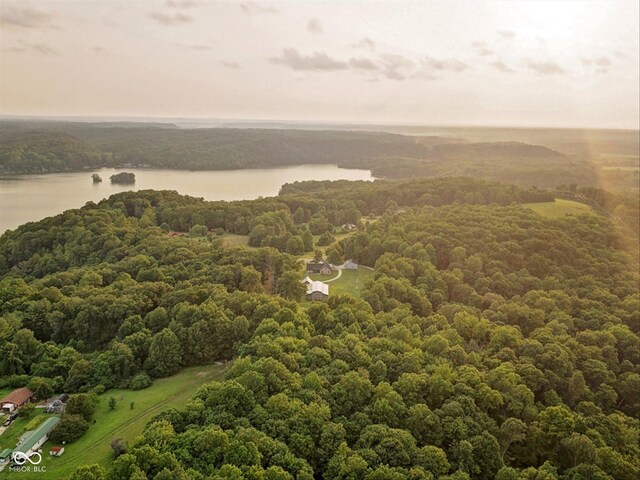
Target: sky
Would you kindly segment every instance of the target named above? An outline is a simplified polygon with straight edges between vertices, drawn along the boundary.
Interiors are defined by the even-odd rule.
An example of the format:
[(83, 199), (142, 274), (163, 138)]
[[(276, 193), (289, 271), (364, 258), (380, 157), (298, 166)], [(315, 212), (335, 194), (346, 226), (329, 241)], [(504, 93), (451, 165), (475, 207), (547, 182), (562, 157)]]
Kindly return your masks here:
[(0, 114), (15, 116), (130, 116), (405, 124), (639, 128), (639, 2), (635, 0), (534, 0), (304, 1), (209, 1), (201, 0), (114, 1), (0, 0)]

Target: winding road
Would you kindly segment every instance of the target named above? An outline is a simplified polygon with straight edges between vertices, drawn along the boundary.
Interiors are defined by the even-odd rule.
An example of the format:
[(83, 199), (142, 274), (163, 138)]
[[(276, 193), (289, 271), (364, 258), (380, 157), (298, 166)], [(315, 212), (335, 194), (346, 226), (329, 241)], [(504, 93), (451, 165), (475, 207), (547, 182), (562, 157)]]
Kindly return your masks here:
[(343, 269), (341, 268), (336, 267), (338, 271), (338, 274), (334, 277), (328, 280), (325, 280), (324, 283), (328, 283), (334, 281), (338, 279), (342, 276), (342, 273)]

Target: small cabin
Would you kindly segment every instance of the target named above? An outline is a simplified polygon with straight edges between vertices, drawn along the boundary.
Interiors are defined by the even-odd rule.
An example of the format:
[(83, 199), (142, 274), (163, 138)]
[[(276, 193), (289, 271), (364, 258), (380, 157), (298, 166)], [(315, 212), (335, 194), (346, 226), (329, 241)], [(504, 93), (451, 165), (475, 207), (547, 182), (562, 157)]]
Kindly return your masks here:
[(50, 456), (57, 456), (57, 457), (61, 456), (64, 452), (64, 447), (60, 446), (55, 446), (50, 448), (49, 453)]

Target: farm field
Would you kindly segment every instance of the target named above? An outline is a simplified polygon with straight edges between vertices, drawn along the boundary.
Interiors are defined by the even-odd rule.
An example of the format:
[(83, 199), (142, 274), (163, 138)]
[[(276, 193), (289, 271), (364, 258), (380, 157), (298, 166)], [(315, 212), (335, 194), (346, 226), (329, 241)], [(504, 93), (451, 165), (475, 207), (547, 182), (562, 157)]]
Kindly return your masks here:
[[(137, 391), (116, 389), (107, 391), (100, 396), (100, 403), (96, 409), (94, 416), (95, 421), (80, 439), (66, 446), (64, 455), (58, 458), (48, 456), (49, 448), (54, 445), (48, 441), (43, 447), (43, 461), (41, 465), (46, 467), (46, 472), (38, 472), (38, 478), (43, 480), (64, 478), (71, 474), (79, 465), (97, 463), (107, 467), (113, 458), (110, 444), (112, 439), (120, 437), (130, 442), (143, 431), (144, 427), (149, 420), (166, 408), (183, 406), (202, 384), (222, 379), (225, 367), (211, 366), (202, 366), (184, 369), (174, 376), (155, 380), (152, 386), (146, 389)], [(16, 441), (28, 421), (15, 422), (10, 429), (0, 437), (0, 446), (13, 448)], [(28, 474), (19, 474), (6, 469), (0, 473), (0, 478), (27, 478)], [(109, 410), (108, 401), (110, 397), (116, 398), (117, 404), (114, 410)], [(134, 401), (134, 409), (130, 408), (130, 403)]]
[(593, 209), (589, 206), (578, 202), (562, 199), (556, 199), (555, 202), (533, 203), (528, 203), (522, 204), (524, 207), (532, 209), (539, 214), (549, 218), (561, 218), (567, 215), (592, 214), (594, 213)]

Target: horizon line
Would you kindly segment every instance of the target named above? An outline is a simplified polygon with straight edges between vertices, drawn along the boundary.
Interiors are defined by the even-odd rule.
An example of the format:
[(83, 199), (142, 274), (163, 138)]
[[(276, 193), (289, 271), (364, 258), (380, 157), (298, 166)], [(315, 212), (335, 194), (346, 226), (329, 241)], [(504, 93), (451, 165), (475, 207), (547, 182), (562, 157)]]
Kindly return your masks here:
[[(125, 115), (118, 114), (76, 115), (58, 115), (0, 114), (0, 120), (39, 120), (62, 121), (81, 121), (86, 123), (111, 122), (152, 123), (162, 124), (174, 121), (209, 122), (250, 122), (310, 125), (345, 126), (411, 127), (444, 128), (468, 128), (521, 129), (586, 130), (611, 130), (640, 131), (640, 125), (632, 127), (610, 126), (550, 125), (498, 124), (458, 123), (447, 123), (439, 124), (435, 123), (367, 121), (363, 122), (338, 120), (282, 119), (264, 118), (172, 116), (150, 116), (129, 114)], [(213, 128), (225, 128), (223, 127), (209, 127)]]

